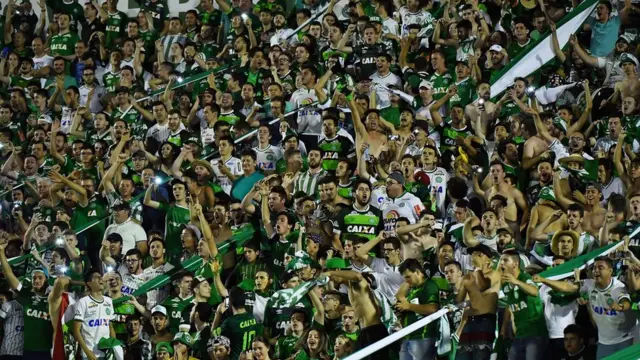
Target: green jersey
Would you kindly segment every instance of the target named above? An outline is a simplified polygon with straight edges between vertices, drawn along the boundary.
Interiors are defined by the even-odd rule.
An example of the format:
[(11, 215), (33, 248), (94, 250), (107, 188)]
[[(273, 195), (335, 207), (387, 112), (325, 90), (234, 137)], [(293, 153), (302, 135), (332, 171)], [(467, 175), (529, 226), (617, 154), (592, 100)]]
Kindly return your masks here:
[(89, 144), (94, 145), (97, 141), (102, 140), (106, 142), (109, 146), (113, 145), (114, 143), (111, 133), (111, 131), (106, 131), (102, 134), (99, 134), (97, 131), (93, 130), (87, 130), (86, 137), (86, 138), (89, 143)]
[(167, 309), (169, 317), (169, 326), (172, 333), (177, 333), (179, 329), (179, 325), (184, 324), (190, 323), (189, 314), (193, 300), (193, 296), (188, 297), (184, 299), (178, 296), (168, 298), (161, 304)]
[[(439, 289), (436, 283), (432, 280), (428, 279), (419, 287), (410, 289), (406, 300), (411, 304), (421, 305), (432, 304), (440, 305), (439, 293)], [(423, 328), (422, 331), (417, 331), (409, 335), (408, 339), (413, 340), (417, 339), (432, 338), (438, 336), (438, 321), (434, 321)], [(423, 316), (413, 311), (406, 311), (402, 313), (402, 326), (406, 327), (424, 317)]]
[(29, 338), (29, 340), (24, 342), (24, 351), (48, 351), (52, 348), (53, 328), (51, 323), (48, 305), (48, 300), (46, 296), (41, 296), (34, 293), (30, 287), (26, 287), (21, 283), (17, 289), (18, 294), (16, 300), (23, 306), (24, 318), (24, 326), (23, 330), (25, 334), (38, 334)]
[(77, 34), (73, 32), (68, 32), (64, 34), (57, 34), (51, 37), (50, 44), (51, 53), (54, 55), (57, 54), (57, 55), (66, 56), (74, 55), (75, 51), (75, 44), (80, 40)]
[(119, 43), (121, 39), (124, 39), (125, 32), (127, 25), (128, 20), (128, 16), (124, 13), (120, 11), (115, 12), (117, 13), (108, 13), (108, 18), (106, 24), (106, 47), (110, 49), (114, 47), (116, 43)]
[(346, 158), (351, 151), (352, 147), (352, 143), (347, 137), (340, 135), (336, 135), (333, 139), (324, 138), (318, 143), (318, 147), (324, 152), (322, 163), (322, 169), (329, 171), (335, 171), (339, 162), (339, 158)]
[(437, 130), (440, 136), (440, 151), (443, 152), (448, 150), (452, 150), (456, 148), (456, 139), (459, 137), (467, 138), (466, 137), (472, 134), (471, 130), (466, 126), (460, 129), (455, 128), (450, 124), (443, 121), (437, 128)]
[(384, 228), (381, 211), (373, 207), (368, 205), (365, 209), (359, 210), (354, 207), (343, 209), (332, 222), (334, 234), (335, 233), (339, 234), (342, 240), (349, 235), (363, 236), (370, 240), (374, 239)]
[(296, 345), (300, 338), (295, 336), (294, 334), (290, 334), (285, 336), (280, 336), (276, 344), (275, 353), (275, 359), (287, 359), (296, 353)]
[(462, 106), (464, 111), (464, 107), (472, 102), (475, 96), (476, 92), (476, 84), (470, 76), (465, 79), (455, 83), (457, 87), (457, 93), (450, 98), (449, 103), (450, 106), (454, 105), (458, 105)]
[(134, 305), (124, 302), (114, 306), (114, 317), (112, 323), (117, 338), (122, 341), (126, 341), (128, 335), (126, 325), (126, 321), (127, 317), (136, 313), (136, 309)]
[(165, 227), (165, 241), (167, 252), (175, 256), (179, 256), (182, 250), (181, 234), (183, 230), (190, 221), (190, 212), (188, 208), (176, 204), (170, 205), (164, 203), (160, 203), (159, 210), (166, 212)]
[(26, 89), (29, 82), (35, 78), (31, 77), (25, 77), (22, 75), (18, 76), (11, 76), (10, 79), (10, 86), (13, 87), (19, 87), (25, 89)]
[(288, 237), (289, 239), (282, 240), (279, 235), (276, 234), (271, 240), (268, 244), (269, 249), (265, 249), (265, 254), (267, 258), (273, 261), (271, 268), (275, 274), (283, 274), (285, 270), (284, 258), (286, 253), (295, 248), (295, 240)]
[(270, 336), (273, 338), (280, 336), (281, 337), (285, 337), (285, 331), (290, 325), (291, 318), (294, 312), (302, 309), (306, 311), (309, 317), (312, 315), (311, 310), (313, 308), (307, 296), (305, 296), (297, 303), (293, 307), (279, 308), (273, 307), (273, 300), (269, 299), (265, 305), (264, 318), (264, 322), (263, 320), (264, 327), (270, 329)]
[(67, 3), (63, 0), (56, 0), (52, 5), (54, 10), (59, 13), (63, 13), (67, 14), (71, 16), (71, 28), (76, 29), (79, 22), (85, 19), (83, 6), (75, 1), (70, 2), (72, 3)]
[[(505, 301), (509, 308), (512, 314), (515, 326), (516, 338), (520, 338), (532, 336), (547, 336), (548, 334), (544, 314), (542, 300), (537, 296), (530, 296), (517, 286), (509, 283), (504, 283), (501, 289), (505, 296)], [(531, 276), (521, 271), (517, 279), (522, 282), (532, 286), (539, 287), (532, 280)]]
[(262, 329), (253, 315), (247, 312), (239, 314), (235, 314), (224, 320), (220, 328), (220, 334), (228, 338), (231, 344), (231, 360), (237, 360), (242, 352), (251, 348), (251, 344), (253, 340), (258, 334), (262, 334)]
[(109, 72), (108, 72), (103, 75), (103, 81), (104, 87), (106, 92), (111, 93), (115, 93), (116, 89), (119, 85), (120, 81), (120, 72), (114, 73), (113, 70)]
[(428, 80), (432, 83), (433, 87), (433, 99), (437, 101), (445, 95), (449, 86), (453, 83), (453, 79), (451, 75), (447, 72), (440, 75), (435, 71), (429, 78)]
[(95, 223), (96, 225), (92, 226), (86, 230), (84, 239), (102, 239), (106, 228), (105, 219), (108, 215), (107, 204), (104, 198), (95, 195), (90, 198), (86, 207), (76, 206), (71, 219), (71, 228), (78, 230), (79, 229), (84, 228)]
[(141, 29), (140, 28), (139, 33), (140, 38), (144, 40), (144, 47), (146, 54), (152, 54), (154, 49), (155, 49), (155, 41), (159, 39), (159, 37), (158, 33), (154, 30), (147, 30), (145, 31)]

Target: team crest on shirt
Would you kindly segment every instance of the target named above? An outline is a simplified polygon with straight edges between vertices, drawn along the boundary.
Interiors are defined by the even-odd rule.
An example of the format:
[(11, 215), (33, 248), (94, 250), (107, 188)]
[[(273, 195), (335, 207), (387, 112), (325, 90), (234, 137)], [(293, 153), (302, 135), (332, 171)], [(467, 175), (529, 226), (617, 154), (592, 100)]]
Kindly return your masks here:
[(400, 203), (399, 206), (400, 207), (404, 207), (405, 204), (404, 203)]
[(110, 315), (111, 313), (111, 309), (110, 308), (106, 308), (105, 311), (107, 315)]
[(436, 182), (441, 183), (443, 180), (443, 178), (439, 176), (436, 177)]

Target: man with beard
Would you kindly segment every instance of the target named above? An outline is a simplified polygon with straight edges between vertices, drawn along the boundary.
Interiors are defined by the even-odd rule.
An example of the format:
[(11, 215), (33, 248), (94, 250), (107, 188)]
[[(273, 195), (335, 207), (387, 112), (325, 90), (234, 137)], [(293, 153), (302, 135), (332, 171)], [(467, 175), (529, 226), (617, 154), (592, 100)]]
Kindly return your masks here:
[(581, 132), (577, 131), (572, 133), (569, 137), (569, 144), (568, 146), (570, 155), (572, 154), (576, 154), (583, 157), (587, 160), (593, 160), (593, 157), (584, 150), (587, 145), (585, 135)]
[(333, 228), (333, 246), (337, 249), (343, 249), (342, 244), (346, 236), (353, 235), (362, 236), (368, 239), (374, 239), (383, 229), (382, 215), (380, 211), (370, 205), (372, 187), (370, 183), (363, 179), (357, 179), (352, 186), (353, 190), (354, 198), (353, 204), (348, 208), (343, 209), (332, 222)]
[(25, 334), (40, 334), (27, 341), (24, 342), (23, 355), (35, 359), (51, 359), (50, 350), (52, 349), (53, 329), (50, 319), (47, 297), (46, 294), (48, 286), (47, 281), (48, 271), (43, 268), (34, 269), (31, 275), (31, 285), (24, 285), (15, 275), (8, 261), (5, 251), (9, 242), (2, 242), (0, 245), (0, 262), (4, 276), (10, 286), (17, 294), (15, 299), (21, 304), (24, 312), (24, 326), (23, 330)]
[[(149, 240), (149, 252), (152, 262), (151, 266), (144, 269), (142, 275), (139, 277), (145, 281), (149, 281), (170, 271), (174, 266), (169, 263), (165, 262), (165, 249), (164, 242), (160, 239), (154, 238)], [(146, 293), (147, 298), (146, 307), (148, 309), (152, 309), (166, 299), (170, 291), (169, 286), (164, 286)]]
[(172, 341), (173, 337), (173, 333), (169, 329), (169, 324), (168, 313), (166, 308), (160, 305), (154, 307), (151, 311), (151, 322), (154, 332), (149, 338), (153, 348), (155, 348), (158, 343), (168, 341)]
[(104, 338), (115, 338), (115, 332), (113, 327), (114, 309), (111, 298), (103, 295), (104, 287), (104, 281), (100, 272), (96, 269), (92, 269), (83, 277), (89, 289), (89, 294), (81, 299), (76, 303), (73, 317), (74, 321), (71, 326), (70, 332), (78, 343), (80, 348), (84, 354), (82, 359), (95, 359), (106, 355), (98, 348), (98, 343)]
[(515, 249), (518, 253), (520, 258), (521, 269), (525, 269), (530, 263), (525, 249), (517, 242), (516, 243), (512, 228), (507, 227), (500, 227), (497, 231), (498, 237), (498, 241), (497, 245), (498, 249), (498, 253), (502, 254), (503, 252), (511, 249)]
[(518, 188), (523, 188), (526, 184), (527, 179), (526, 176), (526, 172), (522, 171), (521, 165), (519, 161), (520, 158), (518, 150), (518, 145), (512, 140), (506, 140), (498, 143), (497, 151), (501, 161), (502, 161), (505, 173), (511, 174), (518, 178)]
[(421, 261), (423, 260), (424, 252), (431, 250), (433, 254), (433, 250), (438, 246), (436, 238), (430, 236), (435, 225), (435, 214), (429, 210), (425, 210), (420, 215), (420, 220), (414, 224), (407, 224), (402, 226), (398, 226), (396, 230), (396, 234), (402, 242), (402, 259), (417, 259)]

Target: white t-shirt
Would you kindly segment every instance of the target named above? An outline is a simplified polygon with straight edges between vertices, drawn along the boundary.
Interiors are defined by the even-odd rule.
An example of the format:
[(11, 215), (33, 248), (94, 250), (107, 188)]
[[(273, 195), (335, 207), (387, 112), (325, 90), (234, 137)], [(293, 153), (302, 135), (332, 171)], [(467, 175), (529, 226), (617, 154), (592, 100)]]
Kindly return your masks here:
[[(401, 78), (391, 72), (383, 76), (377, 71), (370, 76), (371, 82), (375, 84), (386, 86), (393, 85), (397, 87), (397, 89), (402, 89), (402, 83)], [(390, 93), (384, 89), (379, 88), (376, 90), (377, 100), (377, 108), (382, 109), (390, 106)]]
[[(219, 168), (219, 164), (222, 160), (221, 158), (217, 158), (210, 161), (213, 168), (215, 176), (217, 177), (219, 184), (225, 192), (225, 193), (229, 194), (233, 184), (229, 178), (225, 175), (220, 172)], [(224, 164), (230, 171), (234, 176), (238, 176), (242, 175), (242, 164), (241, 160), (235, 157), (230, 157)]]
[(35, 57), (35, 56), (32, 58), (34, 63), (34, 70), (39, 70), (47, 66), (52, 67), (53, 67), (53, 62), (54, 58), (52, 56), (44, 54), (44, 56), (40, 57)]
[(604, 345), (614, 345), (628, 340), (634, 337), (637, 322), (635, 313), (631, 311), (619, 312), (610, 309), (613, 303), (619, 303), (622, 299), (626, 299), (630, 301), (630, 295), (625, 285), (614, 277), (605, 289), (600, 289), (595, 285), (595, 280), (589, 279), (584, 280), (580, 288), (580, 293), (587, 293), (589, 304), (588, 304), (591, 317), (594, 320), (598, 330), (598, 342)]
[(105, 237), (112, 233), (117, 233), (121, 235), (123, 240), (122, 251), (123, 254), (132, 249), (136, 248), (136, 244), (143, 241), (146, 242), (147, 240), (147, 235), (145, 231), (142, 226), (134, 222), (130, 218), (121, 224), (114, 223), (108, 227), (105, 232)]
[(430, 192), (436, 200), (437, 209), (443, 214), (445, 214), (445, 204), (447, 193), (447, 183), (449, 179), (449, 175), (445, 169), (437, 166), (434, 170), (430, 171), (425, 170), (425, 173), (429, 176), (430, 180)]
[(379, 208), (383, 211), (383, 218), (385, 229), (395, 235), (395, 224), (398, 218), (404, 217), (408, 219), (412, 225), (418, 221), (420, 215), (425, 209), (425, 208), (421, 200), (411, 193), (404, 192), (402, 195), (395, 199), (389, 198), (390, 197), (385, 198)]
[(370, 266), (374, 271), (374, 275), (376, 279), (379, 290), (394, 304), (396, 300), (396, 294), (399, 288), (403, 284), (404, 280), (398, 269), (400, 266), (392, 266), (388, 264), (386, 260), (379, 258), (374, 258)]
[(321, 134), (322, 126), (322, 122), (320, 106), (310, 106), (300, 109), (301, 108), (319, 100), (316, 95), (314, 89), (309, 89), (299, 88), (291, 96), (290, 102), (298, 109), (297, 120), (299, 133), (308, 132)]
[(549, 338), (554, 339), (559, 339), (564, 338), (564, 330), (568, 325), (575, 324), (575, 320), (578, 310), (578, 303), (575, 301), (565, 306), (557, 305), (552, 303), (550, 294), (551, 288), (545, 285), (541, 285), (539, 289), (539, 294), (540, 298), (544, 304), (544, 313), (547, 327), (549, 334)]
[(258, 167), (264, 171), (276, 171), (276, 162), (283, 157), (283, 150), (276, 146), (269, 145), (266, 149), (261, 149), (258, 147), (254, 147), (253, 149), (256, 153)]
[[(98, 343), (101, 338), (110, 338), (109, 325), (114, 316), (114, 309), (111, 298), (104, 296), (102, 301), (96, 300), (89, 295), (80, 299), (75, 307), (74, 320), (82, 322), (81, 333), (88, 347), (91, 348), (94, 354), (99, 357), (104, 354), (98, 349)], [(83, 358), (86, 358), (86, 354), (82, 353)]]

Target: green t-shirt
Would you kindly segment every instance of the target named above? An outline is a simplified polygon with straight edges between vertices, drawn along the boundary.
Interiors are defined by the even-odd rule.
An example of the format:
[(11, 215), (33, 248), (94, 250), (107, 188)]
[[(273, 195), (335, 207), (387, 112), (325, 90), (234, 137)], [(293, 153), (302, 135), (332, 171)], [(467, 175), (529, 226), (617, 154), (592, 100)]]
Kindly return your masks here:
[(295, 347), (300, 338), (292, 334), (288, 335), (279, 337), (275, 349), (275, 359), (287, 359), (292, 356), (296, 352)]
[[(431, 304), (440, 304), (439, 293), (439, 289), (436, 283), (432, 280), (428, 279), (419, 288), (411, 288), (407, 296), (407, 301), (412, 304), (418, 304), (422, 305)], [(434, 321), (423, 328), (422, 331), (417, 331), (409, 335), (408, 339), (413, 340), (437, 337), (438, 333), (438, 321)], [(424, 317), (412, 311), (406, 311), (402, 313), (402, 324), (404, 328)]]
[(381, 211), (371, 206), (370, 206), (362, 211), (355, 209), (352, 205), (352, 207), (344, 209), (340, 212), (334, 221), (332, 221), (334, 232), (340, 234), (341, 239), (345, 239), (346, 236), (351, 235), (363, 236), (370, 240), (374, 239), (384, 228)]
[(16, 299), (23, 307), (24, 317), (24, 333), (38, 336), (30, 336), (28, 340), (24, 342), (24, 351), (48, 351), (52, 348), (53, 328), (51, 323), (48, 305), (48, 300), (46, 296), (40, 296), (34, 293), (31, 287), (27, 287), (22, 284)]
[(476, 95), (476, 85), (472, 78), (469, 77), (459, 82), (454, 83), (457, 87), (457, 93), (450, 98), (449, 103), (450, 106), (457, 104), (461, 105), (463, 108), (467, 105), (471, 103)]
[(106, 46), (109, 50), (114, 47), (116, 42), (125, 38), (124, 36), (127, 25), (128, 19), (127, 15), (120, 11), (115, 12), (117, 13), (108, 13), (108, 18), (106, 24)]
[(52, 4), (52, 8), (59, 13), (63, 13), (67, 14), (71, 16), (71, 28), (76, 29), (79, 22), (85, 19), (84, 13), (84, 9), (82, 5), (75, 1), (70, 3), (66, 3), (62, 0), (57, 0)]
[(350, 151), (351, 151), (352, 145), (349, 139), (341, 135), (337, 135), (331, 139), (324, 138), (318, 143), (318, 147), (324, 152), (322, 163), (322, 169), (330, 171), (335, 171), (339, 162), (339, 158), (346, 158)]
[(179, 325), (184, 324), (190, 323), (189, 317), (190, 313), (185, 310), (191, 309), (190, 305), (192, 304), (193, 296), (183, 299), (178, 296), (167, 298), (162, 304), (167, 310), (169, 314), (169, 326), (172, 333), (177, 333), (179, 329)]
[(294, 312), (302, 309), (306, 311), (307, 316), (311, 317), (313, 307), (310, 302), (308, 297), (304, 296), (298, 303), (291, 307), (281, 308), (275, 308), (273, 305), (273, 300), (269, 299), (265, 305), (264, 318), (263, 323), (264, 327), (270, 330), (270, 335), (273, 339), (278, 336), (282, 337), (285, 336), (285, 330), (290, 326), (291, 318)]
[(228, 338), (231, 344), (231, 360), (237, 360), (242, 352), (249, 349), (253, 340), (257, 335), (262, 334), (262, 328), (253, 315), (249, 313), (243, 313), (239, 314), (235, 314), (224, 320), (220, 328), (220, 334)]
[[(509, 283), (504, 283), (501, 289), (505, 296), (505, 301), (511, 311), (514, 321), (516, 329), (516, 338), (520, 338), (534, 336), (547, 336), (548, 334), (544, 315), (542, 299), (536, 296), (530, 296), (523, 291), (519, 287)], [(538, 287), (532, 280), (531, 276), (523, 272), (519, 272), (518, 280), (527, 284)]]
[(50, 47), (52, 55), (57, 54), (63, 56), (67, 56), (74, 55), (75, 51), (75, 44), (80, 40), (77, 34), (73, 32), (69, 32), (61, 35), (57, 34), (51, 37), (50, 43)]
[(433, 99), (437, 101), (445, 95), (450, 85), (453, 84), (453, 77), (447, 72), (441, 75), (435, 72), (429, 77), (429, 81), (433, 84)]
[(103, 76), (103, 81), (104, 87), (106, 92), (111, 93), (115, 93), (116, 89), (119, 85), (120, 81), (120, 72), (115, 73), (111, 71), (106, 73)]
[(166, 212), (165, 227), (165, 241), (167, 252), (178, 257), (182, 250), (181, 235), (182, 231), (190, 221), (190, 213), (189, 209), (175, 204), (171, 205), (160, 203), (159, 210)]

